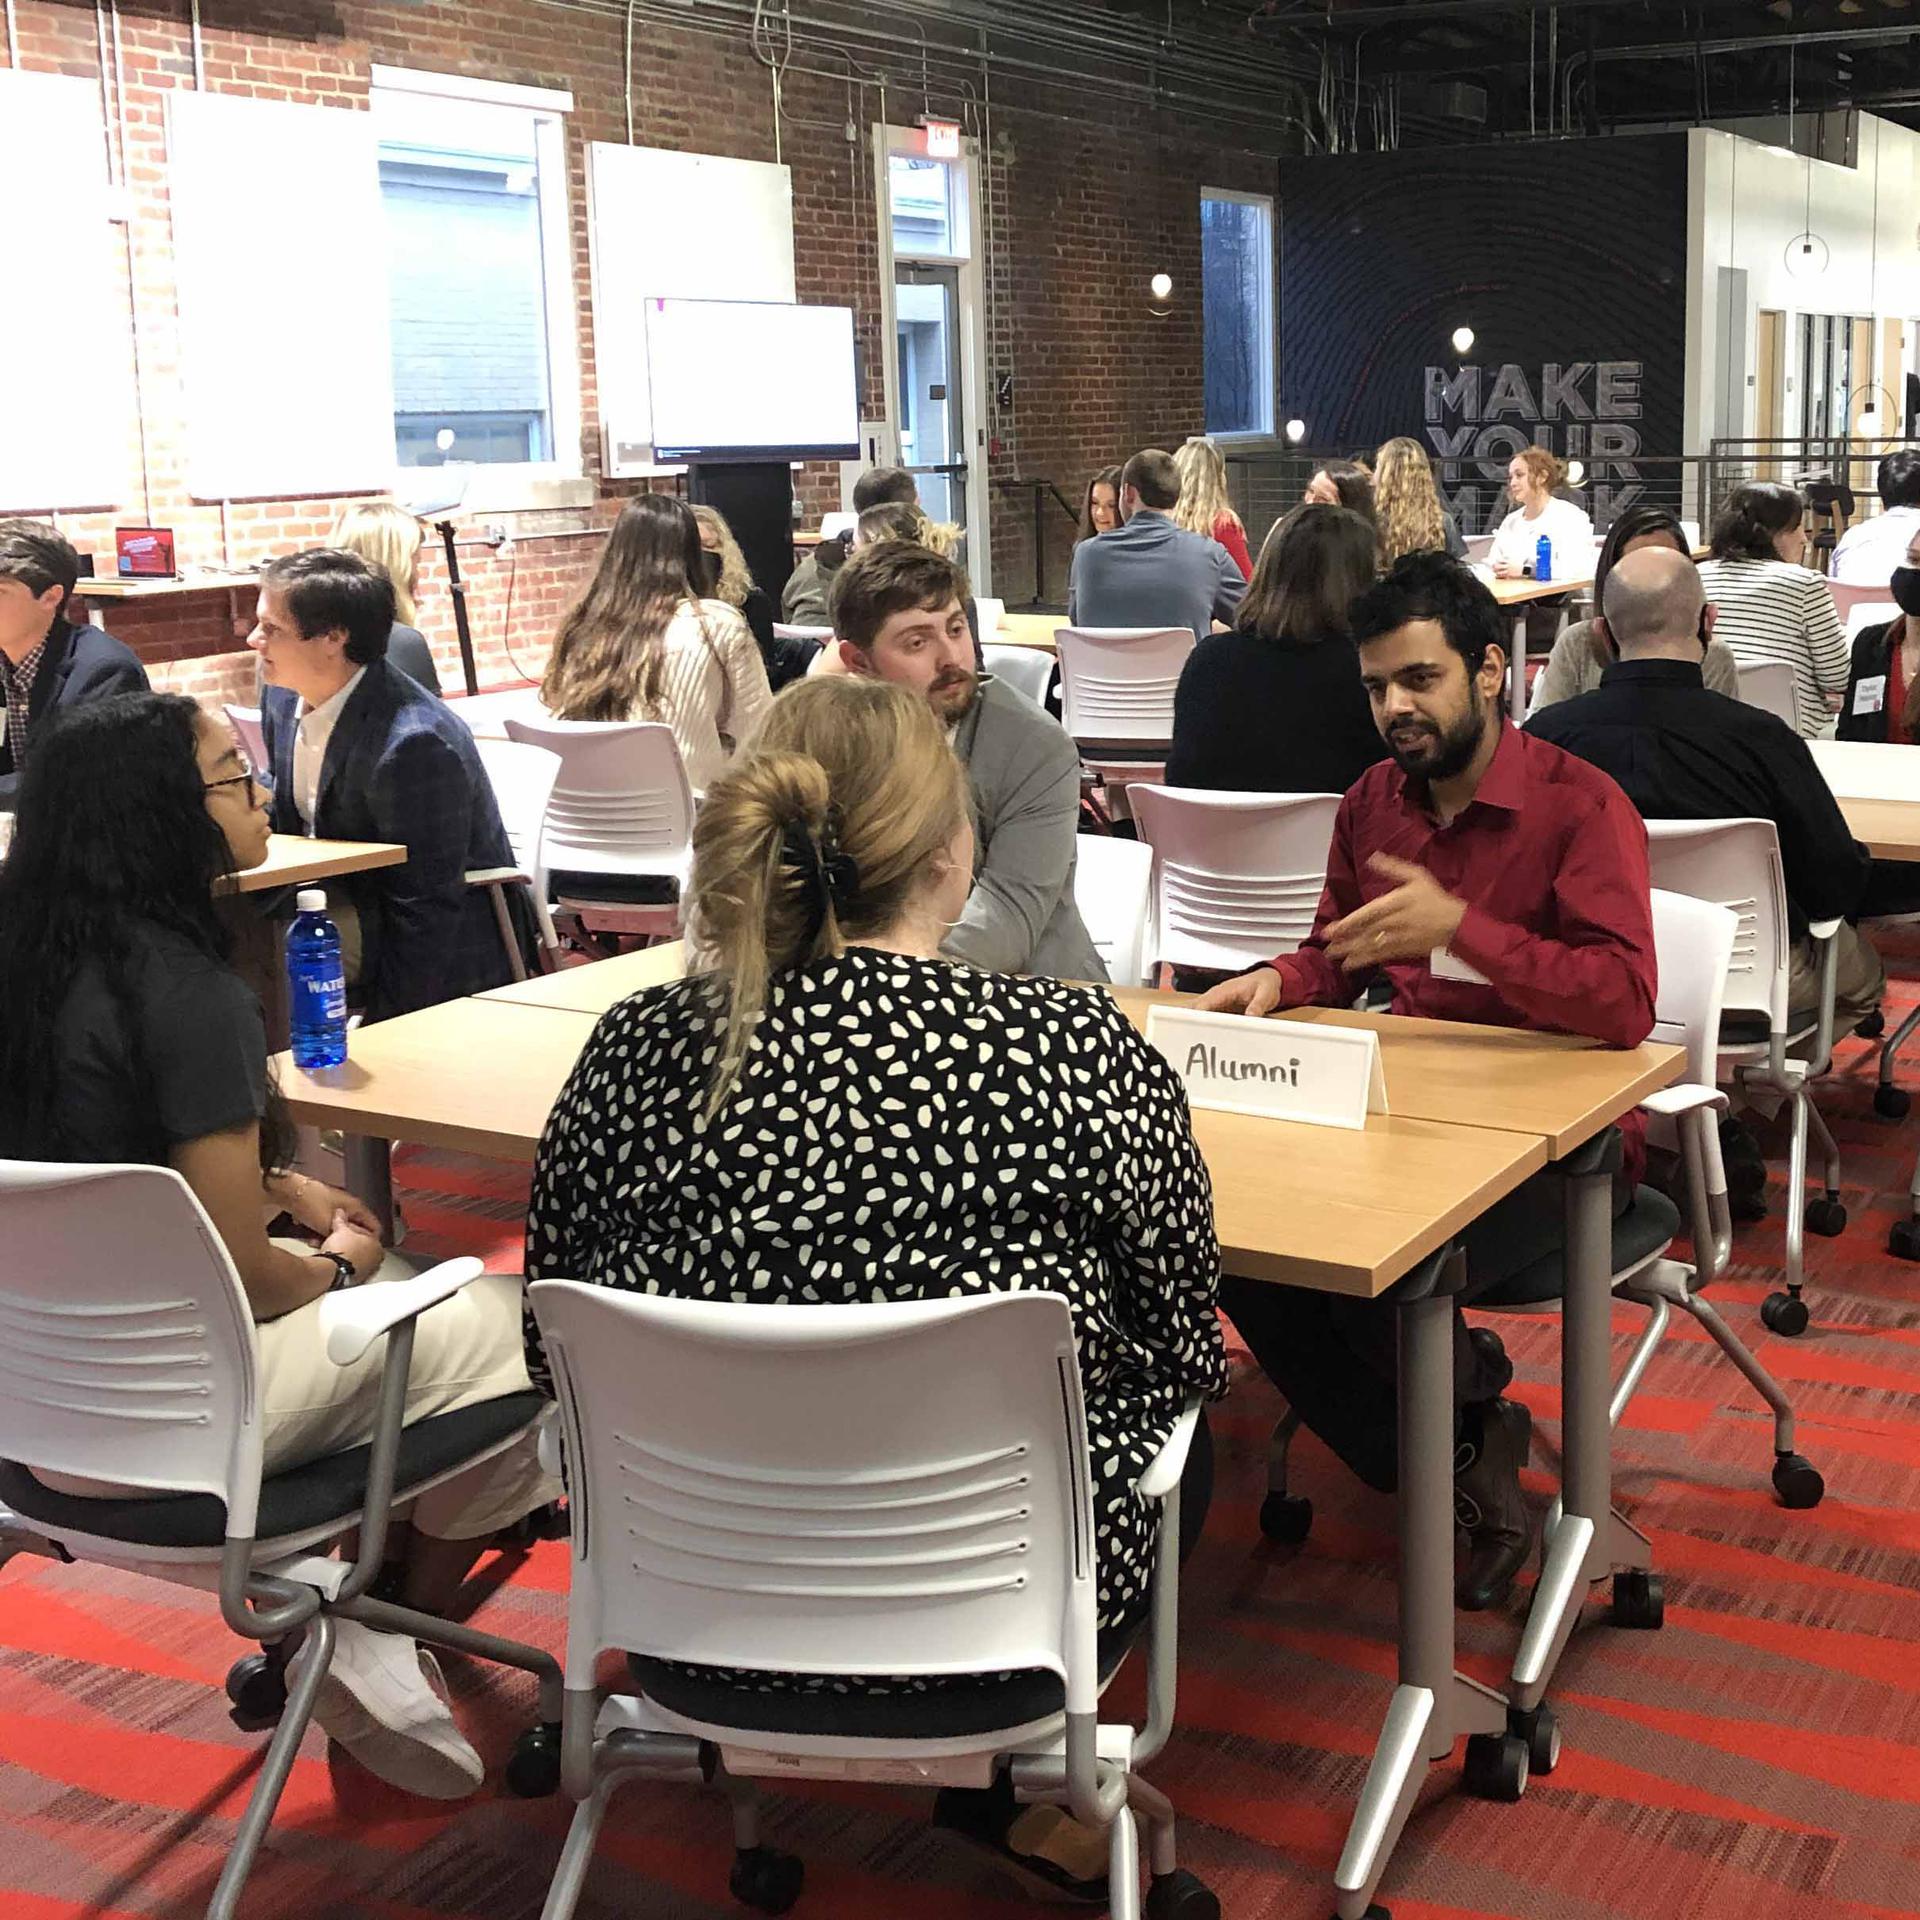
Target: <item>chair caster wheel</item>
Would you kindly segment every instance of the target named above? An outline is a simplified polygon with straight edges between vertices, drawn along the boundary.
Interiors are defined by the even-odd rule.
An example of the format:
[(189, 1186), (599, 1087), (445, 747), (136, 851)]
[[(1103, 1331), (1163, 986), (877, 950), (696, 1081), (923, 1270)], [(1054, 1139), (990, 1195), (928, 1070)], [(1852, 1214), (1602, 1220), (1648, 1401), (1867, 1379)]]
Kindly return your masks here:
[(537, 1723), (523, 1731), (517, 1739), (506, 1767), (505, 1782), (511, 1793), (520, 1798), (548, 1797), (558, 1789), (561, 1777), (561, 1726), (556, 1723)]
[(230, 1702), (242, 1718), (257, 1723), (270, 1723), (278, 1720), (284, 1711), (288, 1695), (284, 1663), (270, 1653), (259, 1653), (241, 1658), (229, 1670), (225, 1678), (225, 1691)]
[(1617, 1574), (1613, 1577), (1611, 1611), (1612, 1624), (1624, 1628), (1648, 1631), (1658, 1630), (1664, 1624), (1664, 1584), (1660, 1574), (1637, 1571)]
[(1837, 1195), (1830, 1194), (1808, 1203), (1804, 1217), (1806, 1230), (1824, 1237), (1838, 1237), (1845, 1229), (1848, 1217), (1847, 1210)]
[(1797, 1294), (1783, 1293), (1770, 1294), (1762, 1303), (1760, 1313), (1763, 1325), (1769, 1330), (1784, 1337), (1797, 1337), (1805, 1332), (1809, 1322), (1809, 1313), (1803, 1299)]
[(1509, 1733), (1526, 1743), (1530, 1776), (1548, 1776), (1556, 1769), (1561, 1751), (1561, 1735), (1556, 1716), (1550, 1707), (1543, 1705), (1529, 1711), (1512, 1710), (1508, 1715)]
[(1895, 1257), (1911, 1262), (1920, 1260), (1920, 1220), (1909, 1219), (1897, 1222), (1889, 1232), (1888, 1249)]
[(1892, 1084), (1883, 1082), (1876, 1085), (1873, 1101), (1875, 1112), (1883, 1118), (1898, 1120), (1907, 1117), (1911, 1107), (1911, 1096), (1908, 1091)]
[(805, 1869), (799, 1857), (764, 1846), (737, 1851), (729, 1879), (729, 1890), (736, 1902), (768, 1914), (784, 1914), (793, 1907), (801, 1892)]
[(1797, 1453), (1781, 1453), (1777, 1458), (1772, 1474), (1774, 1487), (1783, 1506), (1790, 1509), (1809, 1509), (1818, 1505), (1824, 1496), (1825, 1486), (1823, 1477), (1813, 1465)]
[(1259, 1516), (1260, 1530), (1268, 1540), (1285, 1545), (1296, 1545), (1305, 1541), (1310, 1534), (1313, 1517), (1313, 1506), (1310, 1498), (1271, 1491), (1263, 1500)]
[(1530, 1775), (1529, 1742), (1514, 1734), (1477, 1734), (1469, 1738), (1465, 1755), (1464, 1783), (1468, 1790), (1481, 1798), (1508, 1803), (1518, 1802), (1524, 1794)]
[(1217, 1896), (1192, 1873), (1184, 1868), (1165, 1875), (1152, 1877), (1144, 1906), (1145, 1920), (1219, 1920), (1221, 1907)]
[(1879, 1039), (1885, 1032), (1885, 1017), (1883, 1009), (1876, 1008), (1861, 1020), (1854, 1028), (1854, 1037), (1869, 1040)]

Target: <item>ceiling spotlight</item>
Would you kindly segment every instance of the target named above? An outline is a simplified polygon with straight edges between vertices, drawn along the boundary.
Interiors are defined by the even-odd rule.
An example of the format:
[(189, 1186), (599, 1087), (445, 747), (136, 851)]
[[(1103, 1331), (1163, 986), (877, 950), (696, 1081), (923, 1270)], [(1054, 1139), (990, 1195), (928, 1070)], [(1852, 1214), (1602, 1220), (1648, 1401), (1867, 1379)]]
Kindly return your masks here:
[(1170, 275), (1162, 271), (1153, 275), (1149, 283), (1151, 296), (1156, 300), (1165, 302), (1170, 297), (1173, 290), (1173, 282)]
[(1457, 354), (1464, 355), (1471, 351), (1475, 343), (1476, 335), (1471, 327), (1463, 325), (1454, 330), (1451, 337), (1452, 346)]
[(1288, 441), (1297, 445), (1305, 438), (1307, 429), (1306, 424), (1302, 419), (1296, 417), (1288, 420), (1285, 427), (1285, 434)]

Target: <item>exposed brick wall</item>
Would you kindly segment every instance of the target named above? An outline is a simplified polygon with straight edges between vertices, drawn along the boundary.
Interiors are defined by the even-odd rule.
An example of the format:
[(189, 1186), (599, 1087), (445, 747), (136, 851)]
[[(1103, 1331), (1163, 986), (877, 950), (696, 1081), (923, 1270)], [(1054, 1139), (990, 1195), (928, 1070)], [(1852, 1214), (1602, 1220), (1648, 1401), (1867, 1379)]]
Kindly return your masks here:
[[(1264, 188), (1272, 166), (1247, 155), (1069, 123), (1040, 91), (996, 93), (987, 188), (990, 389), (1012, 376), (1010, 405), (991, 410), (992, 548), (998, 592), (1018, 603), (1032, 591), (1031, 497), (1006, 484), (1032, 475), (1052, 478), (1075, 500), (1090, 470), (1152, 442), (1171, 444), (1200, 424), (1198, 189), (1202, 183)], [(570, 89), (577, 105), (567, 124), (586, 473), (599, 477), (595, 347), (590, 305), (584, 152), (589, 141), (626, 138), (621, 20), (519, 0), (421, 5), (249, 5), (244, 27), (207, 22), (202, 34), (209, 89), (349, 108), (364, 105), (373, 61)], [(123, 9), (118, 33), (133, 296), (143, 431), (128, 444), (124, 492), (112, 511), (61, 516), (67, 534), (109, 567), (115, 523), (144, 519), (174, 528), (182, 567), (245, 566), (325, 537), (340, 498), (210, 504), (188, 496), (165, 153), (164, 92), (194, 84), (185, 4), (169, 18)], [(868, 132), (880, 113), (877, 90), (795, 72), (784, 81), (780, 156), (793, 168), (798, 295), (855, 307), (866, 376), (863, 413), (883, 414), (877, 210)], [(482, 685), (539, 675), (555, 623), (596, 562), (605, 528), (635, 484), (600, 481), (589, 510), (486, 516), (520, 535), (575, 530), (569, 539), (519, 540), (495, 554), (463, 523), (461, 555)], [(771, 160), (775, 139), (770, 82), (742, 32), (665, 28), (641, 16), (634, 23), (633, 136), (647, 144)], [(224, 594), (111, 607), (106, 620), (149, 658), (157, 682), (211, 700), (252, 698), (253, 671)], [(16, 0), (21, 65), (100, 78), (93, 9), (64, 0)], [(271, 325), (274, 299), (313, 296), (298, 236), (262, 236), (260, 281), (233, 290)], [(438, 543), (427, 551), (419, 611), (448, 685), (458, 685), (457, 646)], [(799, 478), (808, 517), (838, 504), (836, 472), (814, 467)], [(1060, 592), (1072, 529), (1049, 508), (1050, 591)], [(1171, 315), (1149, 313), (1146, 279), (1164, 267), (1177, 283)]]

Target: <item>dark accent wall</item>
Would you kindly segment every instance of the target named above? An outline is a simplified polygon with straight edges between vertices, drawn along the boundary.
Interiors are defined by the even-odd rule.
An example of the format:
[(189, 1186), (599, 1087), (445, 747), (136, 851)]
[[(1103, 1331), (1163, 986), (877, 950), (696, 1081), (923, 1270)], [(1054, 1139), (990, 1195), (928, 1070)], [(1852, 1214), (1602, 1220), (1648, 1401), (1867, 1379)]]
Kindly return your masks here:
[[(1683, 450), (1688, 151), (1684, 134), (1292, 159), (1280, 163), (1280, 417), (1305, 420), (1309, 447), (1361, 451), (1401, 432), (1422, 439), (1469, 532), (1485, 528), (1503, 494), (1505, 466), (1518, 446), (1536, 442), (1588, 466), (1580, 496), (1601, 524), (1636, 497), (1675, 501), (1680, 469), (1643, 456), (1678, 456)], [(1456, 355), (1450, 336), (1463, 323), (1477, 335), (1470, 353)]]

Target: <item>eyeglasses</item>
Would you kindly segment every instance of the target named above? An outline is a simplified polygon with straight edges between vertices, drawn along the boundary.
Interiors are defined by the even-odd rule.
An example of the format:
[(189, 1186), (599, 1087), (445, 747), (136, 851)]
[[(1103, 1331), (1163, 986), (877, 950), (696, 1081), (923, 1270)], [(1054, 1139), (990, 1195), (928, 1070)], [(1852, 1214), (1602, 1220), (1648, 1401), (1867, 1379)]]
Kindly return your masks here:
[(243, 785), (252, 786), (258, 784), (258, 775), (251, 767), (243, 773), (203, 784), (203, 791), (210, 792), (224, 788)]

